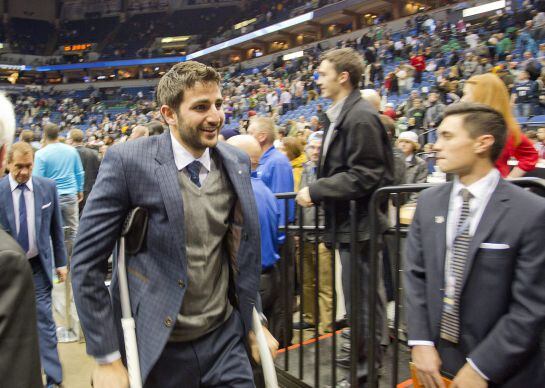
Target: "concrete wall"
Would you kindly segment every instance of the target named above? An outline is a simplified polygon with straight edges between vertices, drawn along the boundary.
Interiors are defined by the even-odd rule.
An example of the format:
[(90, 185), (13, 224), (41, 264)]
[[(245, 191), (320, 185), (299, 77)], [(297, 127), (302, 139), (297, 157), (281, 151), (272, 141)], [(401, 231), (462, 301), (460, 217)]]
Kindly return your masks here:
[(55, 1), (33, 0), (6, 0), (8, 3), (9, 16), (14, 17), (49, 21), (53, 23), (55, 18)]

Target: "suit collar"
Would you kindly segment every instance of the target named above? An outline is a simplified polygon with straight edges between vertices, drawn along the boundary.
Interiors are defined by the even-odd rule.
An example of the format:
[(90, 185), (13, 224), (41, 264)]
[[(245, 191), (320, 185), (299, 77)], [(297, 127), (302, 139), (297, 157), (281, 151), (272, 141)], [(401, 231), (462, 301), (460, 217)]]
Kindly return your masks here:
[(171, 164), (175, 166), (175, 162), (171, 139), (170, 130), (166, 130), (164, 133), (159, 136), (157, 141), (158, 143), (157, 147), (156, 160), (161, 164)]
[[(8, 178), (11, 192), (13, 192), (17, 188), (19, 184), (11, 175), (12, 174), (8, 174)], [(34, 189), (33, 180), (32, 175), (26, 183), (26, 185), (29, 191), (34, 191)]]

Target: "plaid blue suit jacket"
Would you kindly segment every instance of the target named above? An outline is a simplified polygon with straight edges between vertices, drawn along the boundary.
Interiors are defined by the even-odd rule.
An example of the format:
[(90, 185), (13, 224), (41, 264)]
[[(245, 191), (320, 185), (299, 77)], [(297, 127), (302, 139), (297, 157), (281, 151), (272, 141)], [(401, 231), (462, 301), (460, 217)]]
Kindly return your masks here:
[[(185, 245), (184, 210), (169, 131), (161, 135), (137, 140), (113, 147), (108, 150), (101, 165), (96, 183), (88, 199), (81, 220), (72, 260), (72, 274), (75, 302), (86, 338), (88, 354), (97, 357), (105, 356), (118, 350), (123, 353), (118, 284), (115, 269), (110, 290), (104, 285), (107, 269), (107, 261), (119, 237), (123, 222), (130, 209), (140, 206), (148, 209), (149, 221), (144, 247), (139, 253), (128, 259), (128, 277), (132, 312), (135, 320), (143, 382), (164, 349), (182, 303), (188, 279)], [(250, 180), (250, 162), (248, 156), (230, 145), (219, 143), (216, 150), (238, 197), (227, 238), (231, 263), (231, 282), (235, 306), (240, 311), (246, 330), (251, 329), (251, 313), (257, 298), (261, 264), (259, 226), (256, 206)]]

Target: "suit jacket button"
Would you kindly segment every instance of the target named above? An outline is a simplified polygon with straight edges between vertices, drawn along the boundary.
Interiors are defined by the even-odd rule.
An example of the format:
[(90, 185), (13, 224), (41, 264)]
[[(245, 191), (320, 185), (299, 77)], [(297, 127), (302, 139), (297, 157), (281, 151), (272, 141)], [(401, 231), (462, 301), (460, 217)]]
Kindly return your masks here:
[(167, 316), (164, 321), (165, 326), (167, 327), (171, 327), (173, 323), (173, 321), (171, 317), (169, 316)]
[(184, 288), (185, 286), (185, 284), (183, 280), (178, 280), (178, 284), (180, 288)]

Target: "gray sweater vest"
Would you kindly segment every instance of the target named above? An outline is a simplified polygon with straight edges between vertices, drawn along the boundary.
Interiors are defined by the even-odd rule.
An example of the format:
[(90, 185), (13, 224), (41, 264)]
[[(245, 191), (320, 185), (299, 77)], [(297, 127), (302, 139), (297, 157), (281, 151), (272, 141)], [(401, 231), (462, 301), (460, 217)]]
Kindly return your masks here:
[(216, 329), (229, 318), (233, 309), (228, 298), (229, 278), (229, 262), (224, 242), (229, 225), (229, 217), (236, 199), (234, 191), (225, 171), (217, 159), (213, 159), (211, 170), (200, 188), (190, 181), (185, 171), (179, 171), (179, 182), (183, 200), (186, 241), (185, 240), (187, 262), (188, 282), (182, 306), (170, 339), (177, 342), (195, 340)]

